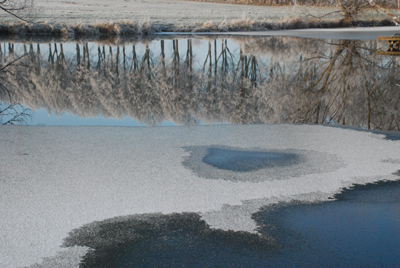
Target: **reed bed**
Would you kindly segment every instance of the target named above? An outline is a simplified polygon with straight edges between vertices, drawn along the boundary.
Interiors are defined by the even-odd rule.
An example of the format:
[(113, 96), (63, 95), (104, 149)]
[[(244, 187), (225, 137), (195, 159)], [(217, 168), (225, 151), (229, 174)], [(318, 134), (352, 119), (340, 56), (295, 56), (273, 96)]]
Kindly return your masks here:
[(67, 38), (78, 38), (83, 36), (90, 37), (112, 37), (119, 36), (123, 37), (136, 36), (145, 36), (159, 32), (223, 32), (246, 31), (258, 31), (275, 30), (296, 29), (319, 28), (360, 27), (391, 26), (396, 24), (389, 20), (363, 20), (353, 21), (353, 24), (349, 25), (340, 20), (324, 21), (308, 21), (298, 17), (297, 18), (287, 19), (277, 22), (273, 22), (266, 20), (255, 20), (247, 18), (236, 19), (230, 21), (216, 22), (210, 21), (199, 24), (195, 24), (186, 26), (168, 25), (162, 25), (153, 23), (148, 20), (133, 22), (111, 22), (87, 24), (40, 23), (12, 22), (0, 23), (0, 34), (9, 36), (14, 35), (20, 36), (39, 35), (54, 36)]

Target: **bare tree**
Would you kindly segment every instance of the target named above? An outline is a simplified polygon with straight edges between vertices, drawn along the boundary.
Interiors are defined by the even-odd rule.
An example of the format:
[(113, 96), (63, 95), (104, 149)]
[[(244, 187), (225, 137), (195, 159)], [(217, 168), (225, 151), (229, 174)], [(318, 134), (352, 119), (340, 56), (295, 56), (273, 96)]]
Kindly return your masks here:
[[(377, 15), (380, 12), (397, 24), (400, 24), (400, 18), (391, 13), (390, 9), (396, 9), (400, 11), (400, 0), (389, 0), (385, 1), (379, 0), (332, 0), (324, 2), (329, 6), (334, 6), (339, 9), (320, 15), (313, 15), (308, 11), (302, 10), (302, 14), (314, 21), (318, 21), (335, 14), (340, 14), (342, 17), (342, 21), (344, 25), (354, 25), (357, 21), (362, 20), (370, 20), (372, 12), (371, 11), (375, 10)], [(315, 4), (311, 4), (307, 1), (303, 1), (303, 6), (314, 6)]]
[(379, 10), (380, 10), (390, 17), (398, 26), (400, 23), (400, 0), (398, 0), (397, 5), (398, 13), (399, 11), (399, 16), (396, 16), (391, 13), (384, 8), (380, 5), (374, 2), (376, 1), (372, 0), (369, 0), (369, 4), (373, 7)]

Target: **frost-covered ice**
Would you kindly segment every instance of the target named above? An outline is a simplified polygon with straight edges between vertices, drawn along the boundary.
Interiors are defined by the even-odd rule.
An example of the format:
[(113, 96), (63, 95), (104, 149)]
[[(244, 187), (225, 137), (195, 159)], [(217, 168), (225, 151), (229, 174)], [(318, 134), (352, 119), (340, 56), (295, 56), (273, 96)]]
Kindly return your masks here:
[[(96, 127), (58, 127), (0, 126), (0, 161), (2, 165), (0, 171), (0, 267), (30, 266), (36, 263), (55, 263), (66, 256), (83, 256), (80, 248), (66, 250), (60, 247), (70, 231), (89, 223), (119, 216), (148, 213), (199, 212), (212, 227), (235, 230), (254, 231), (255, 226), (250, 216), (262, 206), (280, 201), (298, 199), (308, 201), (325, 200), (344, 187), (357, 183), (365, 183), (380, 180), (394, 180), (400, 178), (393, 174), (400, 169), (400, 141), (388, 140), (382, 135), (348, 129), (309, 125), (225, 125), (211, 126), (148, 128)], [(257, 180), (230, 180), (222, 178), (207, 179), (204, 175), (216, 168), (210, 165), (197, 165), (204, 170), (199, 173), (183, 164), (191, 156), (186, 148), (202, 148), (206, 146), (251, 151), (312, 152), (319, 157), (311, 155), (306, 161), (284, 166), (289, 170), (279, 177), (272, 171), (280, 165), (265, 167), (265, 176), (273, 175), (271, 179), (259, 180), (263, 169), (245, 172), (248, 177), (257, 176)], [(335, 161), (332, 166), (325, 161)]]

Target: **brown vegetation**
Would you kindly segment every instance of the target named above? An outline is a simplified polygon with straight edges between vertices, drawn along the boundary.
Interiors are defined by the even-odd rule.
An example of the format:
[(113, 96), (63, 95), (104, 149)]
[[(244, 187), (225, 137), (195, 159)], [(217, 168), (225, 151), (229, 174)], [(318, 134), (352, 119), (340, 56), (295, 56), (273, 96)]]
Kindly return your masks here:
[(152, 23), (148, 21), (130, 22), (111, 22), (91, 24), (74, 24), (48, 23), (32, 24), (24, 22), (14, 23), (16, 22), (0, 23), (0, 35), (27, 37), (31, 35), (45, 35), (65, 38), (94, 37), (105, 37), (116, 36), (125, 37), (144, 36), (159, 32), (217, 32), (240, 31), (254, 31), (277, 30), (293, 29), (316, 28), (331, 28), (350, 27), (357, 26), (362, 27), (385, 26), (392, 26), (396, 24), (392, 21), (388, 20), (354, 20), (351, 25), (342, 21), (332, 21), (306, 20), (299, 18), (286, 19), (280, 22), (257, 21), (246, 18), (219, 23), (211, 21), (196, 25), (182, 26), (164, 26)]
[[(299, 7), (303, 6), (312, 7), (334, 7), (338, 9), (321, 15), (314, 15), (308, 12), (303, 12), (304, 18), (308, 18), (309, 21), (319, 21), (328, 16), (334, 14), (340, 14), (342, 17), (341, 21), (342, 26), (358, 26), (360, 20), (364, 20), (363, 15), (367, 10), (369, 11), (374, 10), (382, 13), (389, 19), (393, 20), (396, 24), (400, 24), (400, 19), (388, 9), (400, 9), (400, 1), (396, 0), (216, 0), (211, 2), (214, 2), (258, 5), (275, 6), (273, 5), (286, 6), (294, 6)], [(306, 24), (302, 24), (305, 28), (309, 28)]]
[[(190, 1), (212, 2), (219, 3), (242, 4), (262, 5), (273, 6), (290, 6), (294, 5), (305, 6), (314, 6), (318, 7), (324, 6), (333, 7), (338, 6), (340, 1), (334, 0), (192, 0)], [(397, 0), (376, 0), (375, 3), (387, 8), (397, 8), (398, 5)], [(345, 5), (352, 5), (357, 2), (361, 4), (368, 3), (368, 0), (342, 0), (341, 2)]]

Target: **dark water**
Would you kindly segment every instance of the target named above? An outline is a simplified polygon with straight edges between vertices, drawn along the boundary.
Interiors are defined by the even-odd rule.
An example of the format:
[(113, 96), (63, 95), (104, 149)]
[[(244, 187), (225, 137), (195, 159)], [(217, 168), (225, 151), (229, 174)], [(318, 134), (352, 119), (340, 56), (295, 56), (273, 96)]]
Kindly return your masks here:
[(148, 215), (119, 218), (102, 222), (76, 230), (66, 241), (66, 246), (83, 245), (96, 249), (85, 256), (82, 267), (399, 267), (400, 263), (398, 252), (400, 245), (400, 182), (380, 182), (382, 183), (359, 186), (344, 191), (336, 196), (337, 200), (315, 204), (304, 204), (296, 203), (282, 204), (266, 207), (252, 216), (258, 224), (261, 236), (240, 232), (213, 230), (195, 213), (163, 215)]
[(209, 148), (208, 153), (203, 160), (205, 163), (220, 169), (243, 172), (253, 171), (265, 168), (279, 166), (283, 166), (290, 165), (296, 162), (297, 156), (293, 154), (277, 152), (265, 152), (243, 151), (226, 149), (218, 148)]
[(280, 226), (272, 232), (285, 246), (282, 252), (290, 262), (302, 267), (398, 267), (400, 263), (398, 252), (400, 245), (400, 191), (399, 182), (380, 182), (382, 183), (357, 186), (336, 196), (338, 200), (309, 205), (303, 204), (284, 204), (272, 209), (266, 209), (255, 216), (261, 220), (269, 217), (270, 220), (263, 222), (262, 230), (268, 232), (268, 224)]

